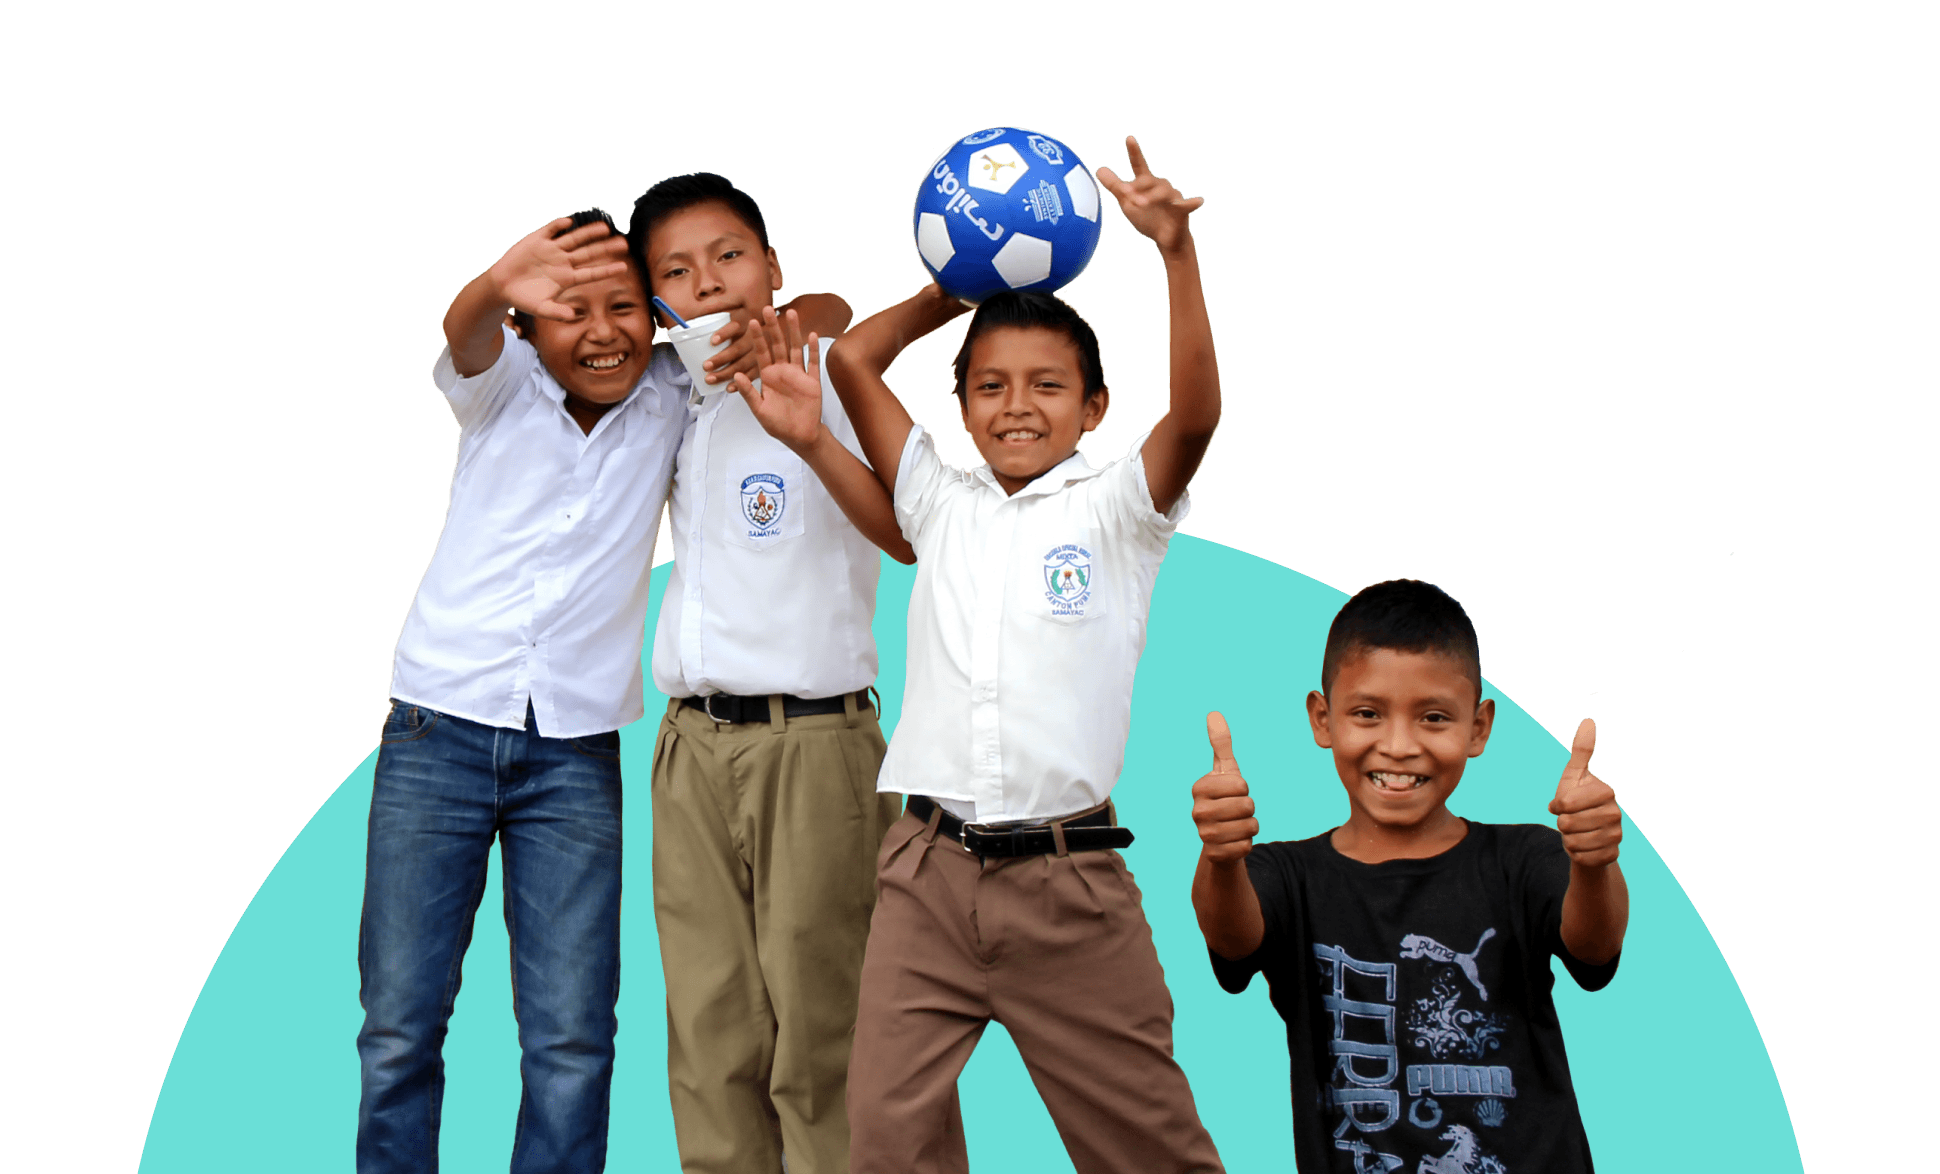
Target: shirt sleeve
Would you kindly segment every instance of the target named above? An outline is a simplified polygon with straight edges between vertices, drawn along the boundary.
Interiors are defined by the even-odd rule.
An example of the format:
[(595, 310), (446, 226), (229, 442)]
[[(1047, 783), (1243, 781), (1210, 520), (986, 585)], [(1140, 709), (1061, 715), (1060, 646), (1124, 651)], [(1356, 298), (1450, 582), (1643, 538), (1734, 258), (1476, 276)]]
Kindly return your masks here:
[(1152, 500), (1142, 454), (1149, 432), (1138, 438), (1127, 455), (1106, 468), (1100, 475), (1109, 490), (1105, 495), (1111, 520), (1115, 526), (1128, 533), (1143, 538), (1147, 545), (1162, 549), (1190, 511), (1190, 494), (1182, 493), (1170, 512), (1160, 514)]
[(1569, 879), (1569, 858), (1558, 833), (1552, 828), (1542, 825), (1524, 825), (1519, 831), (1522, 882), (1521, 887), (1525, 913), (1550, 952), (1561, 961), (1577, 985), (1587, 991), (1600, 990), (1614, 978), (1621, 957), (1620, 953), (1603, 964), (1595, 965), (1578, 960), (1568, 951), (1561, 937), (1561, 913)]
[(914, 547), (933, 512), (947, 478), (948, 469), (935, 452), (933, 441), (921, 425), (913, 425), (904, 445), (898, 467), (893, 503), (897, 520), (905, 537)]
[(1248, 958), (1228, 960), (1208, 948), (1208, 953), (1216, 979), (1227, 993), (1239, 994), (1247, 988), (1253, 975), (1261, 971), (1271, 953), (1287, 940), (1288, 911), (1292, 903), (1290, 872), (1293, 862), (1278, 844), (1257, 845), (1245, 859), (1246, 867), (1263, 915), (1264, 931), (1260, 945)]
[(448, 345), (441, 353), (434, 367), (434, 381), (444, 395), (462, 430), (471, 431), (490, 423), (533, 372), (538, 363), (536, 350), (507, 326), (502, 326), (502, 351), (491, 367), (471, 377), (459, 377)]

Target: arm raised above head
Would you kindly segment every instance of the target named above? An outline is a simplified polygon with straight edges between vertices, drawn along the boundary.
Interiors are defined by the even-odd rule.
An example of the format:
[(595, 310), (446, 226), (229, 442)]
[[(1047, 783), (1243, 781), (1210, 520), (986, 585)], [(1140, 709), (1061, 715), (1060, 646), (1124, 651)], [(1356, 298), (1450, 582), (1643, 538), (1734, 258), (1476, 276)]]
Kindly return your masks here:
[(1132, 180), (1121, 179), (1108, 168), (1099, 168), (1098, 181), (1115, 196), (1128, 220), (1159, 247), (1167, 275), (1170, 327), (1170, 399), (1168, 413), (1155, 425), (1142, 450), (1149, 492), (1158, 511), (1168, 514), (1183, 493), (1204, 456), (1220, 417), (1220, 385), (1208, 313), (1188, 216), (1203, 204), (1203, 198), (1185, 199), (1169, 181), (1153, 175), (1135, 138), (1128, 137), (1127, 146), (1133, 170)]
[(625, 240), (613, 234), (603, 221), (573, 228), (573, 218), (562, 216), (516, 242), (493, 266), (467, 284), (459, 293), (444, 317), (443, 328), (458, 375), (468, 378), (489, 369), (497, 361), (503, 345), (502, 325), (509, 310), (562, 321), (571, 319), (574, 312), (554, 299), (574, 285), (620, 276), (628, 270)]
[(905, 347), (965, 311), (966, 307), (931, 283), (914, 297), (871, 316), (837, 341), (829, 353), (829, 374), (877, 478), (893, 495), (903, 447), (915, 422), (883, 378), (888, 368)]

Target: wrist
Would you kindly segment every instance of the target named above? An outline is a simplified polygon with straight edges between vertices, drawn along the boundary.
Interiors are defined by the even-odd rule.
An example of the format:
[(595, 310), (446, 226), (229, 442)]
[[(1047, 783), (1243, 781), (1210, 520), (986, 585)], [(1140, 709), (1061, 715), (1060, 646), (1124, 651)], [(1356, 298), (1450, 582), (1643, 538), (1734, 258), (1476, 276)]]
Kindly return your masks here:
[(1196, 247), (1189, 230), (1182, 230), (1177, 238), (1169, 244), (1161, 244), (1157, 247), (1167, 265), (1190, 263), (1196, 263)]

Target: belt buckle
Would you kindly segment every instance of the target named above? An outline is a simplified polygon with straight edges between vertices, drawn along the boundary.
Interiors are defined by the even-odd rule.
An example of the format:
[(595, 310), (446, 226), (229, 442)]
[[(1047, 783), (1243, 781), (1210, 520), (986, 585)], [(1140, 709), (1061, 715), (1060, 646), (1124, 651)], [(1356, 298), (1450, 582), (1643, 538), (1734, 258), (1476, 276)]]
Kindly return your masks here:
[(735, 724), (727, 719), (713, 714), (712, 707), (714, 699), (722, 695), (718, 693), (705, 696), (703, 700), (703, 713), (711, 720), (717, 723)]

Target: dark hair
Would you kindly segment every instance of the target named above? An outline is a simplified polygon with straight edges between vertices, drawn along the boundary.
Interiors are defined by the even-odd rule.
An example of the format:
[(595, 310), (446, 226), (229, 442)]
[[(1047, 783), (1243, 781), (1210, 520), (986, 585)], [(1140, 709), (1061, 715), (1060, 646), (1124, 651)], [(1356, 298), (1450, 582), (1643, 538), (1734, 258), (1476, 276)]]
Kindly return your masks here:
[[(571, 214), (572, 223), (569, 227), (554, 234), (554, 240), (577, 229), (596, 222), (603, 222), (615, 236), (619, 235), (619, 231), (612, 217), (603, 210), (596, 207)], [(533, 316), (523, 311), (515, 309), (512, 314), (514, 322), (523, 337), (528, 336), (536, 324)]]
[(652, 284), (645, 253), (652, 224), (674, 213), (708, 202), (720, 202), (752, 228), (764, 250), (770, 247), (764, 219), (755, 201), (722, 176), (713, 173), (701, 172), (671, 177), (655, 184), (635, 201), (627, 235), (629, 249), (646, 282)]
[(1479, 702), (1482, 688), (1477, 638), (1472, 623), (1461, 605), (1434, 584), (1405, 579), (1379, 583), (1363, 589), (1345, 604), (1331, 624), (1323, 656), (1322, 692), (1328, 696), (1341, 664), (1355, 653), (1379, 649), (1443, 655), (1458, 663), (1475, 685)]
[(969, 325), (962, 347), (954, 360), (955, 382), (954, 394), (964, 402), (973, 345), (982, 334), (997, 328), (1031, 328), (1051, 330), (1065, 335), (1079, 352), (1084, 396), (1088, 398), (1105, 387), (1098, 342), (1093, 329), (1067, 303), (1047, 292), (1027, 290), (1001, 292), (990, 297), (979, 305)]

